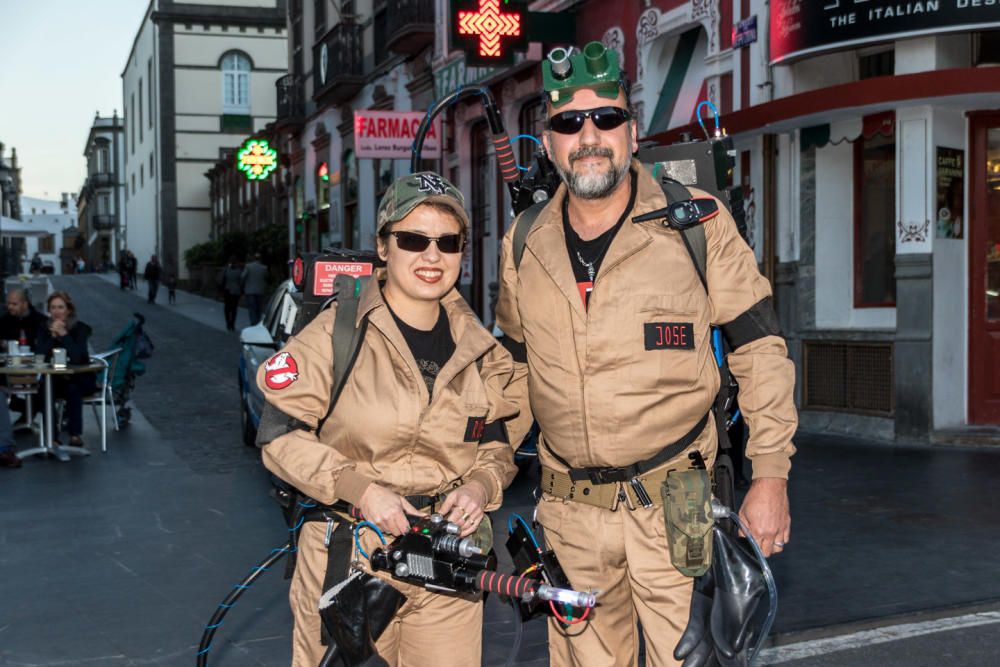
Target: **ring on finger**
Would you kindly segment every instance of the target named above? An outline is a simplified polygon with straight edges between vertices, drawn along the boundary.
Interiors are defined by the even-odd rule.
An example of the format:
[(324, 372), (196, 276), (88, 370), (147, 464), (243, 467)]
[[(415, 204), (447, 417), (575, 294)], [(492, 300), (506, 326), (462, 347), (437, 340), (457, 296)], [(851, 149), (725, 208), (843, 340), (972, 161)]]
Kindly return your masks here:
[(775, 540), (773, 544), (777, 547), (783, 549), (786, 545), (787, 543)]

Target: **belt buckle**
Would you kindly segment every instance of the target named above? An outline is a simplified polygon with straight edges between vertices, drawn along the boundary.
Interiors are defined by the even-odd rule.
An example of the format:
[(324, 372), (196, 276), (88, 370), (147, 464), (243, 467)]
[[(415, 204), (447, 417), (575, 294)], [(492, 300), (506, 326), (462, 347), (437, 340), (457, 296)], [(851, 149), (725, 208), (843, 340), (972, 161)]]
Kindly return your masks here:
[(627, 481), (624, 468), (602, 468), (588, 469), (587, 474), (592, 484), (606, 484), (623, 482)]

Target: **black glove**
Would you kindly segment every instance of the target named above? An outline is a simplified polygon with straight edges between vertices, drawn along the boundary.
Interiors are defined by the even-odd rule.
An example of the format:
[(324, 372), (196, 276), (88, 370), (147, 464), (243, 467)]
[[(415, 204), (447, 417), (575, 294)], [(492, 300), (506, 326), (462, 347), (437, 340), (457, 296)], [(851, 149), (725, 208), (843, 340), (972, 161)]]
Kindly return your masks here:
[(390, 584), (367, 573), (357, 572), (324, 594), (320, 602), (320, 616), (331, 639), (331, 644), (320, 663), (320, 667), (388, 667), (387, 663), (376, 654), (375, 643), (407, 598)]
[(717, 667), (718, 663), (716, 658), (710, 630), (710, 621), (715, 585), (711, 567), (706, 573), (695, 579), (688, 624), (674, 651), (674, 659), (683, 661), (682, 667)]
[(736, 660), (739, 654), (747, 654), (752, 643), (748, 641), (752, 635), (750, 624), (756, 610), (767, 590), (759, 562), (741, 539), (731, 537), (717, 527), (714, 530), (714, 547), (712, 570), (716, 586), (711, 616), (711, 634), (720, 660)]

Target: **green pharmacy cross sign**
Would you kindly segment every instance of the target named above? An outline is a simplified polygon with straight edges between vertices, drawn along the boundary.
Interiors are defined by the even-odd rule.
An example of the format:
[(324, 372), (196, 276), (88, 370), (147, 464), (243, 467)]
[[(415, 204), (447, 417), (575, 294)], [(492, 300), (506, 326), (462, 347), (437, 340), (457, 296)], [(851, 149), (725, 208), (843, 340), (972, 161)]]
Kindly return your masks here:
[(245, 173), (247, 180), (265, 180), (276, 168), (278, 163), (276, 151), (270, 147), (266, 140), (248, 139), (237, 153), (237, 168)]

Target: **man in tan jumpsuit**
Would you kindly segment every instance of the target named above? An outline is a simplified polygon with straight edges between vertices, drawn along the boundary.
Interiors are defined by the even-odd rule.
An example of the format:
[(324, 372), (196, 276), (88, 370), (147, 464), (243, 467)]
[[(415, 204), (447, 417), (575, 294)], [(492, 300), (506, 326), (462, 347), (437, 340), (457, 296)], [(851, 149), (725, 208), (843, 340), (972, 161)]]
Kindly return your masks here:
[[(551, 664), (610, 667), (636, 665), (638, 645), (637, 620), (645, 632), (647, 665), (676, 665), (672, 652), (688, 620), (693, 581), (671, 566), (659, 490), (668, 470), (689, 468), (687, 453), (698, 449), (710, 467), (717, 450), (717, 433), (708, 415), (721, 381), (710, 343), (710, 325), (728, 325), (755, 309), (770, 308), (771, 288), (725, 209), (706, 223), (708, 295), (680, 235), (657, 220), (635, 224), (632, 218), (667, 206), (664, 192), (645, 167), (630, 157), (637, 149), (637, 129), (621, 86), (616, 98), (583, 86), (555, 105), (550, 94), (544, 145), (563, 179), (562, 185), (531, 227), (519, 266), (513, 261), (513, 224), (503, 243), (497, 323), (511, 341), (516, 367), (529, 369), (528, 395), (521, 398), (521, 420), (540, 423), (541, 498), (536, 515), (573, 588), (602, 590), (598, 605), (586, 623), (566, 629), (550, 620), (549, 633)], [(790, 540), (790, 519), (786, 489), (797, 419), (793, 401), (794, 370), (780, 335), (762, 335), (736, 348), (727, 359), (740, 387), (740, 403), (751, 434), (746, 450), (753, 466), (753, 483), (739, 512), (767, 555), (781, 551)], [(588, 479), (570, 480), (568, 469), (625, 467), (650, 458), (687, 435), (692, 445), (658, 468), (638, 476), (655, 506), (643, 507), (629, 480), (604, 481), (601, 472)], [(576, 111), (591, 111), (581, 119), (556, 115)], [(620, 123), (601, 117), (619, 115)], [(694, 197), (710, 196), (692, 189)]]

